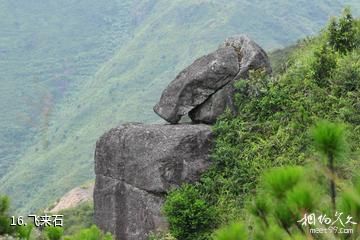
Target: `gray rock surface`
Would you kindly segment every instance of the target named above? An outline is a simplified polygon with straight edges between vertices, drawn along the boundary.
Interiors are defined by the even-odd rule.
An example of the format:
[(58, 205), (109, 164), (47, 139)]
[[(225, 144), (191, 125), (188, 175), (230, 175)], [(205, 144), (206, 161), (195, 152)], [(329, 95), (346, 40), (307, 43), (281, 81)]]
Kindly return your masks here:
[(252, 70), (262, 69), (269, 74), (272, 72), (271, 66), (266, 52), (256, 43), (245, 35), (238, 35), (233, 37), (228, 38), (220, 47), (233, 47), (238, 55), (240, 71), (238, 73), (227, 85), (219, 89), (205, 101), (200, 105), (192, 110), (189, 114), (190, 118), (195, 122), (199, 122), (211, 124), (215, 123), (217, 118), (224, 112), (226, 108), (229, 108), (233, 114), (236, 114), (237, 110), (233, 101), (236, 91), (234, 85), (235, 82), (241, 78), (245, 79), (249, 77), (249, 71)]
[(241, 78), (245, 79), (248, 78), (249, 70), (263, 69), (270, 74), (272, 70), (270, 64), (267, 54), (259, 45), (245, 35), (237, 35), (227, 39), (215, 52), (200, 58), (180, 73), (168, 86), (164, 91), (158, 104), (154, 107), (154, 111), (160, 116), (170, 123), (177, 123), (183, 115), (188, 114), (192, 121), (198, 123), (205, 123), (212, 124), (228, 107), (235, 114), (236, 108), (233, 102), (233, 98), (235, 93), (234, 82)]
[(155, 125), (125, 124), (106, 133), (97, 141), (95, 155), (95, 166), (96, 180), (94, 194), (95, 222), (102, 230), (112, 232), (118, 240), (145, 240), (150, 232), (160, 230), (167, 227), (166, 221), (161, 214), (161, 207), (163, 203), (165, 194), (173, 187), (178, 186), (184, 182), (193, 182), (199, 179), (201, 173), (209, 167), (209, 153), (212, 146), (213, 137), (209, 126), (201, 124)]
[(235, 115), (237, 111), (237, 109), (234, 103), (235, 88), (233, 84), (236, 81), (232, 80), (232, 81), (207, 99), (206, 101), (189, 112), (189, 116), (192, 121), (196, 123), (214, 124), (219, 116), (228, 108), (229, 108), (231, 112)]
[(240, 70), (235, 79), (236, 80), (243, 78), (247, 78), (249, 70), (255, 70), (261, 68), (263, 68), (269, 75), (272, 71), (270, 62), (266, 53), (255, 41), (251, 40), (248, 36), (244, 35), (235, 35), (235, 36), (227, 38), (221, 46), (220, 44), (220, 48), (225, 47), (233, 47), (236, 52), (237, 52), (240, 65)]
[(233, 79), (239, 73), (239, 65), (237, 53), (235, 51), (233, 47), (222, 47), (214, 52), (198, 59), (192, 64), (181, 72), (168, 86), (163, 92), (161, 97), (159, 103), (155, 105), (154, 110), (160, 117), (171, 123), (177, 123), (181, 118), (183, 116), (202, 103), (210, 96)]

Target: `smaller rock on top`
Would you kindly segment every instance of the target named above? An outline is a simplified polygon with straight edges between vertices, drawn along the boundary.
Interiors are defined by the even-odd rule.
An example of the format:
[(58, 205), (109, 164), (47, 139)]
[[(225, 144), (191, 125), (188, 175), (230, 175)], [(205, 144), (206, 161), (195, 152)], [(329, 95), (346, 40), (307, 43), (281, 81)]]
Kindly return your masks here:
[(181, 118), (183, 116), (202, 103), (210, 96), (233, 79), (239, 71), (239, 67), (237, 54), (233, 47), (222, 47), (212, 53), (198, 59), (192, 64), (179, 73), (163, 92), (159, 103), (154, 107), (154, 111), (162, 118), (171, 123), (177, 123)]
[(263, 69), (268, 73), (271, 73), (271, 66), (266, 52), (257, 44), (245, 35), (238, 35), (226, 39), (222, 45), (214, 52), (199, 58), (193, 63), (178, 74), (176, 78), (171, 82), (163, 92), (159, 102), (155, 105), (154, 110), (160, 117), (173, 124), (178, 123), (183, 115), (189, 114), (193, 122), (212, 124), (224, 112), (226, 108), (230, 108), (235, 114), (236, 108), (232, 101), (236, 91), (233, 85), (235, 81), (241, 78), (246, 79), (250, 70)]

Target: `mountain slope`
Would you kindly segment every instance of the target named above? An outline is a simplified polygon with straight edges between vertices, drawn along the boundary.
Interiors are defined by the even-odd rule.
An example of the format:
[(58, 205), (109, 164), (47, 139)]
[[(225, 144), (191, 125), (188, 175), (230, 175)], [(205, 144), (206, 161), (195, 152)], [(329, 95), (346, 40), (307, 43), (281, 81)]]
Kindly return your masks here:
[[(47, 131), (50, 116), (56, 105), (82, 85), (84, 81), (94, 74), (99, 65), (108, 59), (114, 52), (131, 34), (131, 24), (126, 21), (130, 7), (129, 1), (123, 1), (120, 5), (114, 0), (103, 3), (95, 1), (76, 1), (72, 0), (56, 1), (43, 1), (37, 0), (31, 1), (21, 0), (7, 1), (0, 1), (0, 32), (0, 79), (2, 86), (0, 90), (0, 106), (2, 110), (0, 114), (0, 177), (4, 174), (23, 150), (33, 142), (33, 138), (39, 131)], [(45, 139), (43, 144), (47, 144)]]
[[(95, 141), (103, 132), (125, 121), (155, 122), (160, 120), (152, 111), (152, 107), (160, 96), (162, 90), (175, 76), (178, 72), (189, 64), (196, 58), (216, 48), (227, 36), (239, 33), (247, 33), (268, 50), (293, 43), (298, 39), (316, 33), (331, 15), (338, 14), (345, 3), (338, 1), (299, 1), (295, 2), (281, 1), (232, 1), (213, 1), (207, 0), (189, 1), (167, 1), (163, 0), (153, 1), (144, 1), (129, 13), (134, 25), (129, 39), (123, 43), (109, 60), (103, 63), (94, 76), (82, 81), (67, 95), (56, 104), (48, 118), (47, 131), (37, 132), (32, 145), (21, 154), (17, 163), (0, 180), (0, 191), (10, 195), (18, 211), (33, 211), (50, 203), (67, 191), (93, 177), (93, 154)], [(360, 9), (360, 4), (355, 1), (348, 1), (356, 14)]]

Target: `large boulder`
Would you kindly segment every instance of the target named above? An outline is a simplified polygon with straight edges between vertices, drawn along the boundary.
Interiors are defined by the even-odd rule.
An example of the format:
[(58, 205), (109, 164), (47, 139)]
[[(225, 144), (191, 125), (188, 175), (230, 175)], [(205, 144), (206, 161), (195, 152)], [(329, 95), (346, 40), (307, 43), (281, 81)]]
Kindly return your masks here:
[(159, 102), (155, 105), (154, 110), (160, 117), (171, 123), (177, 123), (181, 118), (183, 116), (202, 103), (209, 97), (232, 80), (239, 73), (239, 67), (238, 56), (233, 47), (222, 47), (214, 52), (198, 59), (179, 74), (168, 86), (163, 92)]
[(228, 107), (235, 114), (237, 110), (233, 102), (235, 91), (234, 84), (239, 78), (247, 79), (250, 70), (264, 69), (266, 73), (271, 73), (271, 66), (266, 52), (257, 44), (245, 35), (237, 35), (227, 39), (215, 52), (200, 58), (180, 73), (169, 85), (164, 91), (158, 104), (154, 107), (154, 111), (165, 120), (171, 123), (177, 123), (183, 115), (188, 114), (193, 122), (212, 124)]
[(166, 221), (161, 213), (161, 208), (165, 195), (171, 188), (179, 186), (185, 182), (196, 182), (209, 165), (209, 154), (212, 144), (213, 137), (209, 126), (201, 124), (196, 125), (190, 124), (166, 125), (125, 124), (106, 133), (97, 141), (95, 155), (95, 167), (96, 179), (94, 195), (95, 222), (102, 230), (112, 232), (118, 240), (145, 240), (150, 232), (161, 230), (167, 227)]
[(233, 114), (236, 114), (237, 109), (234, 103), (234, 96), (236, 92), (234, 85), (235, 82), (240, 79), (245, 79), (249, 77), (249, 70), (255, 70), (262, 69), (269, 75), (272, 71), (271, 66), (266, 52), (256, 43), (245, 35), (238, 35), (233, 37), (228, 38), (220, 47), (232, 47), (237, 52), (240, 70), (236, 76), (225, 86), (219, 89), (204, 102), (192, 110), (189, 114), (190, 118), (195, 122), (200, 122), (209, 124), (213, 124), (220, 115), (224, 112), (226, 108), (229, 108)]

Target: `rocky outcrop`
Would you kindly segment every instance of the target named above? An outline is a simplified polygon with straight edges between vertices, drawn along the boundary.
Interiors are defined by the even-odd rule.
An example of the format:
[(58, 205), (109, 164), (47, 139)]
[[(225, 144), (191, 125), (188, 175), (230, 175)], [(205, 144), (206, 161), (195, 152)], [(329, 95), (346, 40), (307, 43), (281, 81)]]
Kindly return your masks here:
[(171, 123), (177, 123), (181, 118), (183, 116), (202, 103), (209, 97), (232, 80), (236, 76), (239, 71), (239, 67), (237, 54), (233, 47), (223, 47), (210, 54), (202, 57), (198, 59), (192, 64), (181, 72), (169, 85), (163, 92), (161, 97), (159, 103), (155, 105), (154, 110), (160, 117)]
[(176, 187), (185, 182), (193, 182), (199, 179), (201, 173), (205, 171), (209, 165), (209, 154), (213, 139), (210, 127), (202, 124), (195, 125), (191, 124), (163, 125), (125, 124), (106, 133), (97, 141), (95, 155), (95, 167), (96, 179), (94, 195), (95, 223), (102, 229), (113, 233), (117, 239), (126, 240), (145, 240), (150, 232), (166, 228), (167, 224), (161, 213), (161, 208), (165, 195), (171, 188)]
[(233, 47), (238, 56), (239, 66), (239, 71), (235, 77), (225, 86), (217, 91), (202, 103), (192, 110), (189, 114), (190, 118), (195, 122), (201, 122), (211, 124), (215, 123), (217, 118), (224, 112), (226, 108), (229, 108), (232, 113), (236, 115), (237, 109), (233, 101), (236, 90), (233, 83), (240, 79), (245, 79), (249, 77), (249, 71), (252, 70), (263, 69), (266, 73), (270, 74), (272, 71), (268, 57), (265, 51), (251, 39), (244, 35), (239, 35), (226, 39), (220, 47)]
[(189, 117), (195, 122), (212, 124), (228, 107), (234, 113), (236, 113), (236, 108), (233, 102), (235, 91), (234, 85), (235, 81), (241, 78), (246, 79), (250, 70), (262, 69), (271, 74), (271, 69), (267, 54), (261, 47), (245, 35), (238, 35), (227, 39), (215, 52), (200, 58), (180, 73), (168, 86), (164, 91), (158, 104), (154, 107), (154, 111), (165, 120), (171, 123), (177, 123), (182, 116), (189, 113)]
[[(96, 179), (94, 193), (95, 222), (102, 230), (111, 232), (115, 235), (117, 240), (145, 240), (150, 232), (164, 230), (167, 226), (166, 220), (161, 213), (161, 209), (165, 196), (172, 188), (177, 187), (186, 182), (191, 183), (197, 181), (210, 164), (209, 156), (213, 140), (210, 126), (203, 124), (147, 125), (133, 123), (122, 125), (107, 132), (97, 142), (95, 154), (95, 165)], [(232, 100), (236, 91), (233, 84), (240, 78), (248, 79), (249, 71), (261, 68), (270, 73), (271, 69), (266, 52), (248, 37), (240, 35), (228, 39), (214, 52), (198, 59), (178, 75), (163, 92), (159, 102), (153, 109), (160, 117), (173, 124), (179, 122), (184, 115), (188, 115), (194, 123), (205, 123), (212, 124), (228, 107), (235, 114), (237, 110)]]

